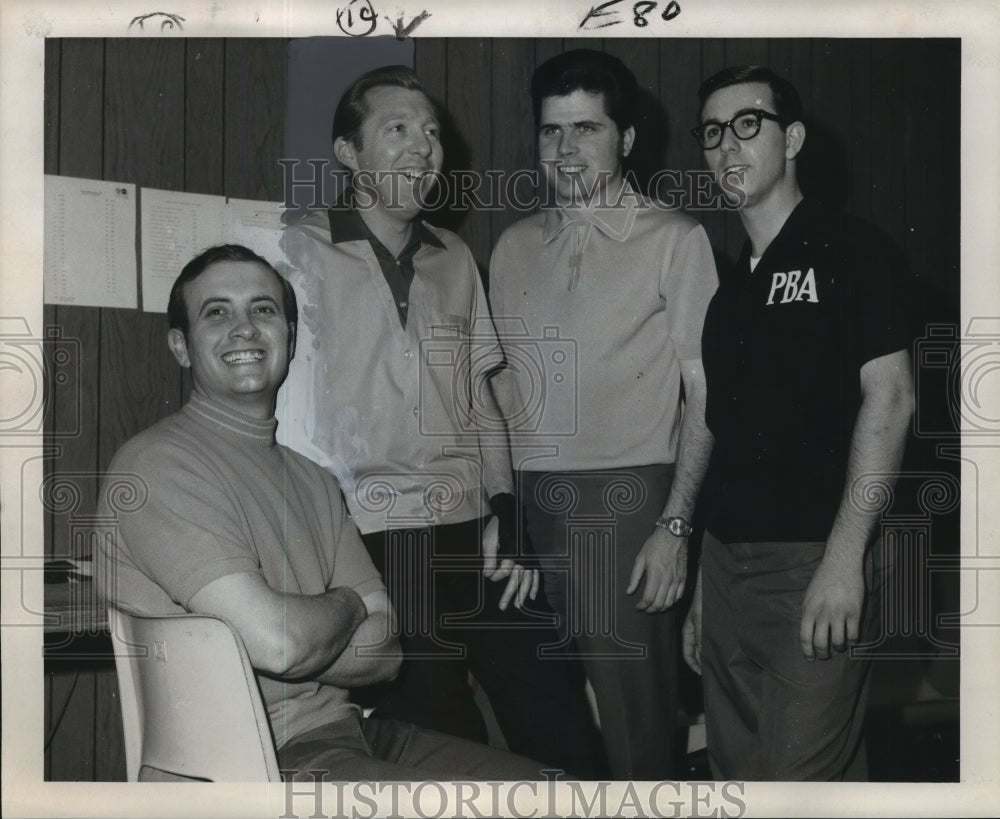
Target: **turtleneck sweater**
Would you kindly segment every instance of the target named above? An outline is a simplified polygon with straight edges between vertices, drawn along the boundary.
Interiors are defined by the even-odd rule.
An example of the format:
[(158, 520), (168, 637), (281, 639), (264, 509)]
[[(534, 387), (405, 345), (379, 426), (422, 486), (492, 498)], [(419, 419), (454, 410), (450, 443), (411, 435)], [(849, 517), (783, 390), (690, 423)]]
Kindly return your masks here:
[[(226, 575), (244, 572), (261, 574), (271, 588), (284, 593), (314, 595), (338, 586), (350, 586), (361, 596), (383, 587), (378, 572), (371, 563), (333, 477), (310, 460), (275, 442), (276, 419), (257, 420), (195, 393), (183, 408), (127, 442), (114, 457), (104, 482), (99, 513), (109, 521), (96, 556), (98, 582), (105, 596), (119, 606), (152, 615), (185, 612), (193, 595), (210, 582)], [(352, 708), (345, 690), (311, 681), (293, 683), (258, 675), (277, 746), (301, 733), (347, 716)]]

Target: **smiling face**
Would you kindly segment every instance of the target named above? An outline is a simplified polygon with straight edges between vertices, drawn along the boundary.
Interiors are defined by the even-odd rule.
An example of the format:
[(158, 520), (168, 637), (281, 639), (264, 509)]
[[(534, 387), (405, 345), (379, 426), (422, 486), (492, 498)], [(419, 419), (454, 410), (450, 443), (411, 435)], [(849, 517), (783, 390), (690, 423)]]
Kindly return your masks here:
[[(779, 122), (763, 119), (758, 135), (746, 140), (739, 140), (730, 127), (724, 130), (722, 140), (717, 147), (703, 151), (707, 165), (715, 173), (717, 181), (724, 190), (738, 191), (742, 197), (741, 208), (747, 210), (792, 194), (797, 189), (794, 160), (802, 145), (804, 133), (801, 123), (793, 123), (784, 128)], [(724, 87), (711, 94), (706, 101), (700, 119), (702, 125), (710, 121), (721, 123), (729, 122), (738, 112), (748, 109), (759, 109), (776, 113), (772, 93), (767, 83), (753, 82)]]
[(266, 266), (257, 262), (225, 260), (211, 264), (195, 279), (184, 286), (184, 294), (189, 323), (187, 334), (176, 328), (169, 330), (168, 340), (171, 350), (181, 366), (191, 369), (194, 391), (252, 417), (267, 419), (273, 415), (275, 395), (286, 374), (294, 343), (294, 325), (289, 325), (283, 309), (283, 291), (276, 274)]
[(593, 194), (608, 188), (615, 189), (622, 179), (622, 159), (630, 153), (634, 137), (634, 129), (630, 127), (620, 134), (616, 123), (606, 114), (603, 94), (578, 89), (567, 95), (545, 97), (541, 104), (539, 121), (538, 144), (543, 176), (561, 204), (580, 203)]
[(358, 205), (363, 208), (367, 204), (391, 216), (410, 221), (418, 215), (436, 181), (436, 174), (442, 168), (443, 154), (439, 136), (440, 127), (431, 102), (422, 91), (393, 86), (378, 86), (366, 91), (365, 100), (368, 110), (359, 134), (360, 147), (340, 137), (335, 141), (334, 150), (340, 163), (354, 172), (354, 186), (360, 195)]

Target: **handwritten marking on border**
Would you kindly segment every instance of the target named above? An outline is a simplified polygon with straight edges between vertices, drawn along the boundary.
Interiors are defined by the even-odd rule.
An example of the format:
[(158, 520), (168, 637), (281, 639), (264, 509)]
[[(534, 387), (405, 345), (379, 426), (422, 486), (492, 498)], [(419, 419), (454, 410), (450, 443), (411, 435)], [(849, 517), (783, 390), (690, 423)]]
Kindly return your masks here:
[(410, 23), (404, 26), (403, 22), (404, 18), (401, 14), (394, 23), (387, 15), (386, 18), (394, 28), (395, 36), (399, 39), (403, 39), (411, 34), (416, 29), (418, 25), (431, 16), (430, 12), (425, 10), (413, 18)]
[(145, 30), (145, 23), (155, 18), (160, 17), (165, 18), (160, 21), (159, 28), (160, 31), (166, 31), (176, 29), (183, 30), (184, 17), (178, 14), (174, 14), (161, 12), (154, 12), (134, 17), (127, 28), (130, 30), (137, 25), (140, 30)]
[[(605, 2), (592, 6), (577, 27), (581, 30), (597, 30), (622, 23), (622, 9), (613, 7), (619, 6), (624, 0), (607, 0)], [(643, 28), (649, 25), (649, 15), (655, 11), (661, 3), (656, 0), (640, 0), (631, 4), (632, 22), (635, 27)], [(658, 15), (662, 21), (668, 22), (676, 18), (681, 12), (681, 7), (677, 0), (670, 0), (663, 3), (663, 11)]]

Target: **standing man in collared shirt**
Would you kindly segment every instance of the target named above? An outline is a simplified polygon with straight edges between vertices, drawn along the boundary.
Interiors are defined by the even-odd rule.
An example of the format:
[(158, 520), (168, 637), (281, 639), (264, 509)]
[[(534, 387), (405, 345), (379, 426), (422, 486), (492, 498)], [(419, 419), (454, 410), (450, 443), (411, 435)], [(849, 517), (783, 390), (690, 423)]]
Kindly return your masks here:
[(508, 745), (580, 776), (594, 776), (599, 744), (580, 685), (572, 689), (568, 663), (539, 660), (537, 647), (555, 637), (539, 618), (519, 610), (538, 590), (538, 573), (515, 562), (516, 537), (510, 461), (505, 438), (487, 435), (482, 420), (499, 418), (485, 379), (501, 355), (474, 258), (461, 239), (418, 218), (443, 161), (437, 115), (417, 76), (408, 67), (389, 66), (365, 74), (345, 92), (334, 115), (334, 153), (353, 178), (345, 201), (286, 229), (284, 239), (290, 279), (301, 302), (300, 349), (278, 401), (279, 437), (337, 475), (368, 551), (381, 573), (398, 616), (405, 662), (397, 680), (366, 696), (380, 714), (485, 742), (488, 733), (467, 679), (470, 670), (485, 690)]
[(878, 538), (879, 506), (869, 501), (890, 491), (902, 457), (914, 400), (908, 348), (913, 338), (905, 306), (914, 286), (900, 249), (882, 231), (802, 195), (795, 166), (806, 137), (799, 94), (788, 81), (762, 66), (735, 66), (714, 74), (699, 88), (699, 124), (693, 131), (720, 186), (739, 195), (738, 208), (748, 238), (732, 276), (725, 278), (706, 315), (703, 345), (708, 387), (707, 421), (715, 441), (704, 491), (705, 533), (698, 583), (684, 632), (685, 660), (703, 675), (709, 760), (716, 779), (829, 780), (867, 779), (862, 732), (872, 657), (853, 656), (852, 643), (877, 637), (884, 572)]
[[(564, 641), (571, 639), (595, 691), (605, 746), (616, 779), (666, 779), (678, 774), (673, 758), (679, 625), (674, 605), (683, 593), (692, 513), (711, 445), (703, 420), (705, 388), (699, 352), (703, 317), (718, 280), (706, 232), (693, 220), (641, 197), (623, 178), (623, 161), (633, 145), (637, 89), (635, 78), (618, 59), (599, 52), (578, 49), (553, 58), (537, 69), (531, 83), (540, 159), (551, 206), (515, 224), (500, 237), (491, 262), (491, 299), (497, 324), (526, 330), (527, 338), (501, 335), (509, 366), (498, 374), (531, 542), (542, 561), (546, 596), (562, 619)], [(532, 343), (546, 361), (575, 355), (575, 365), (546, 373), (539, 412), (529, 411), (540, 386), (535, 369), (520, 364)]]

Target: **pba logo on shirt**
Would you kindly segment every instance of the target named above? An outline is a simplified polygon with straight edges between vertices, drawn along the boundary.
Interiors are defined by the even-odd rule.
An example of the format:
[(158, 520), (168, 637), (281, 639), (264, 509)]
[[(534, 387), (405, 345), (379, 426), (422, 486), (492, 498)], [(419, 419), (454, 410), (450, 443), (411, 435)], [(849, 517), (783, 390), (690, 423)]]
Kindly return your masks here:
[(804, 301), (815, 303), (819, 302), (814, 269), (810, 268), (804, 277), (801, 270), (794, 270), (786, 272), (773, 272), (771, 286), (766, 305), (778, 304), (785, 304), (793, 302)]

